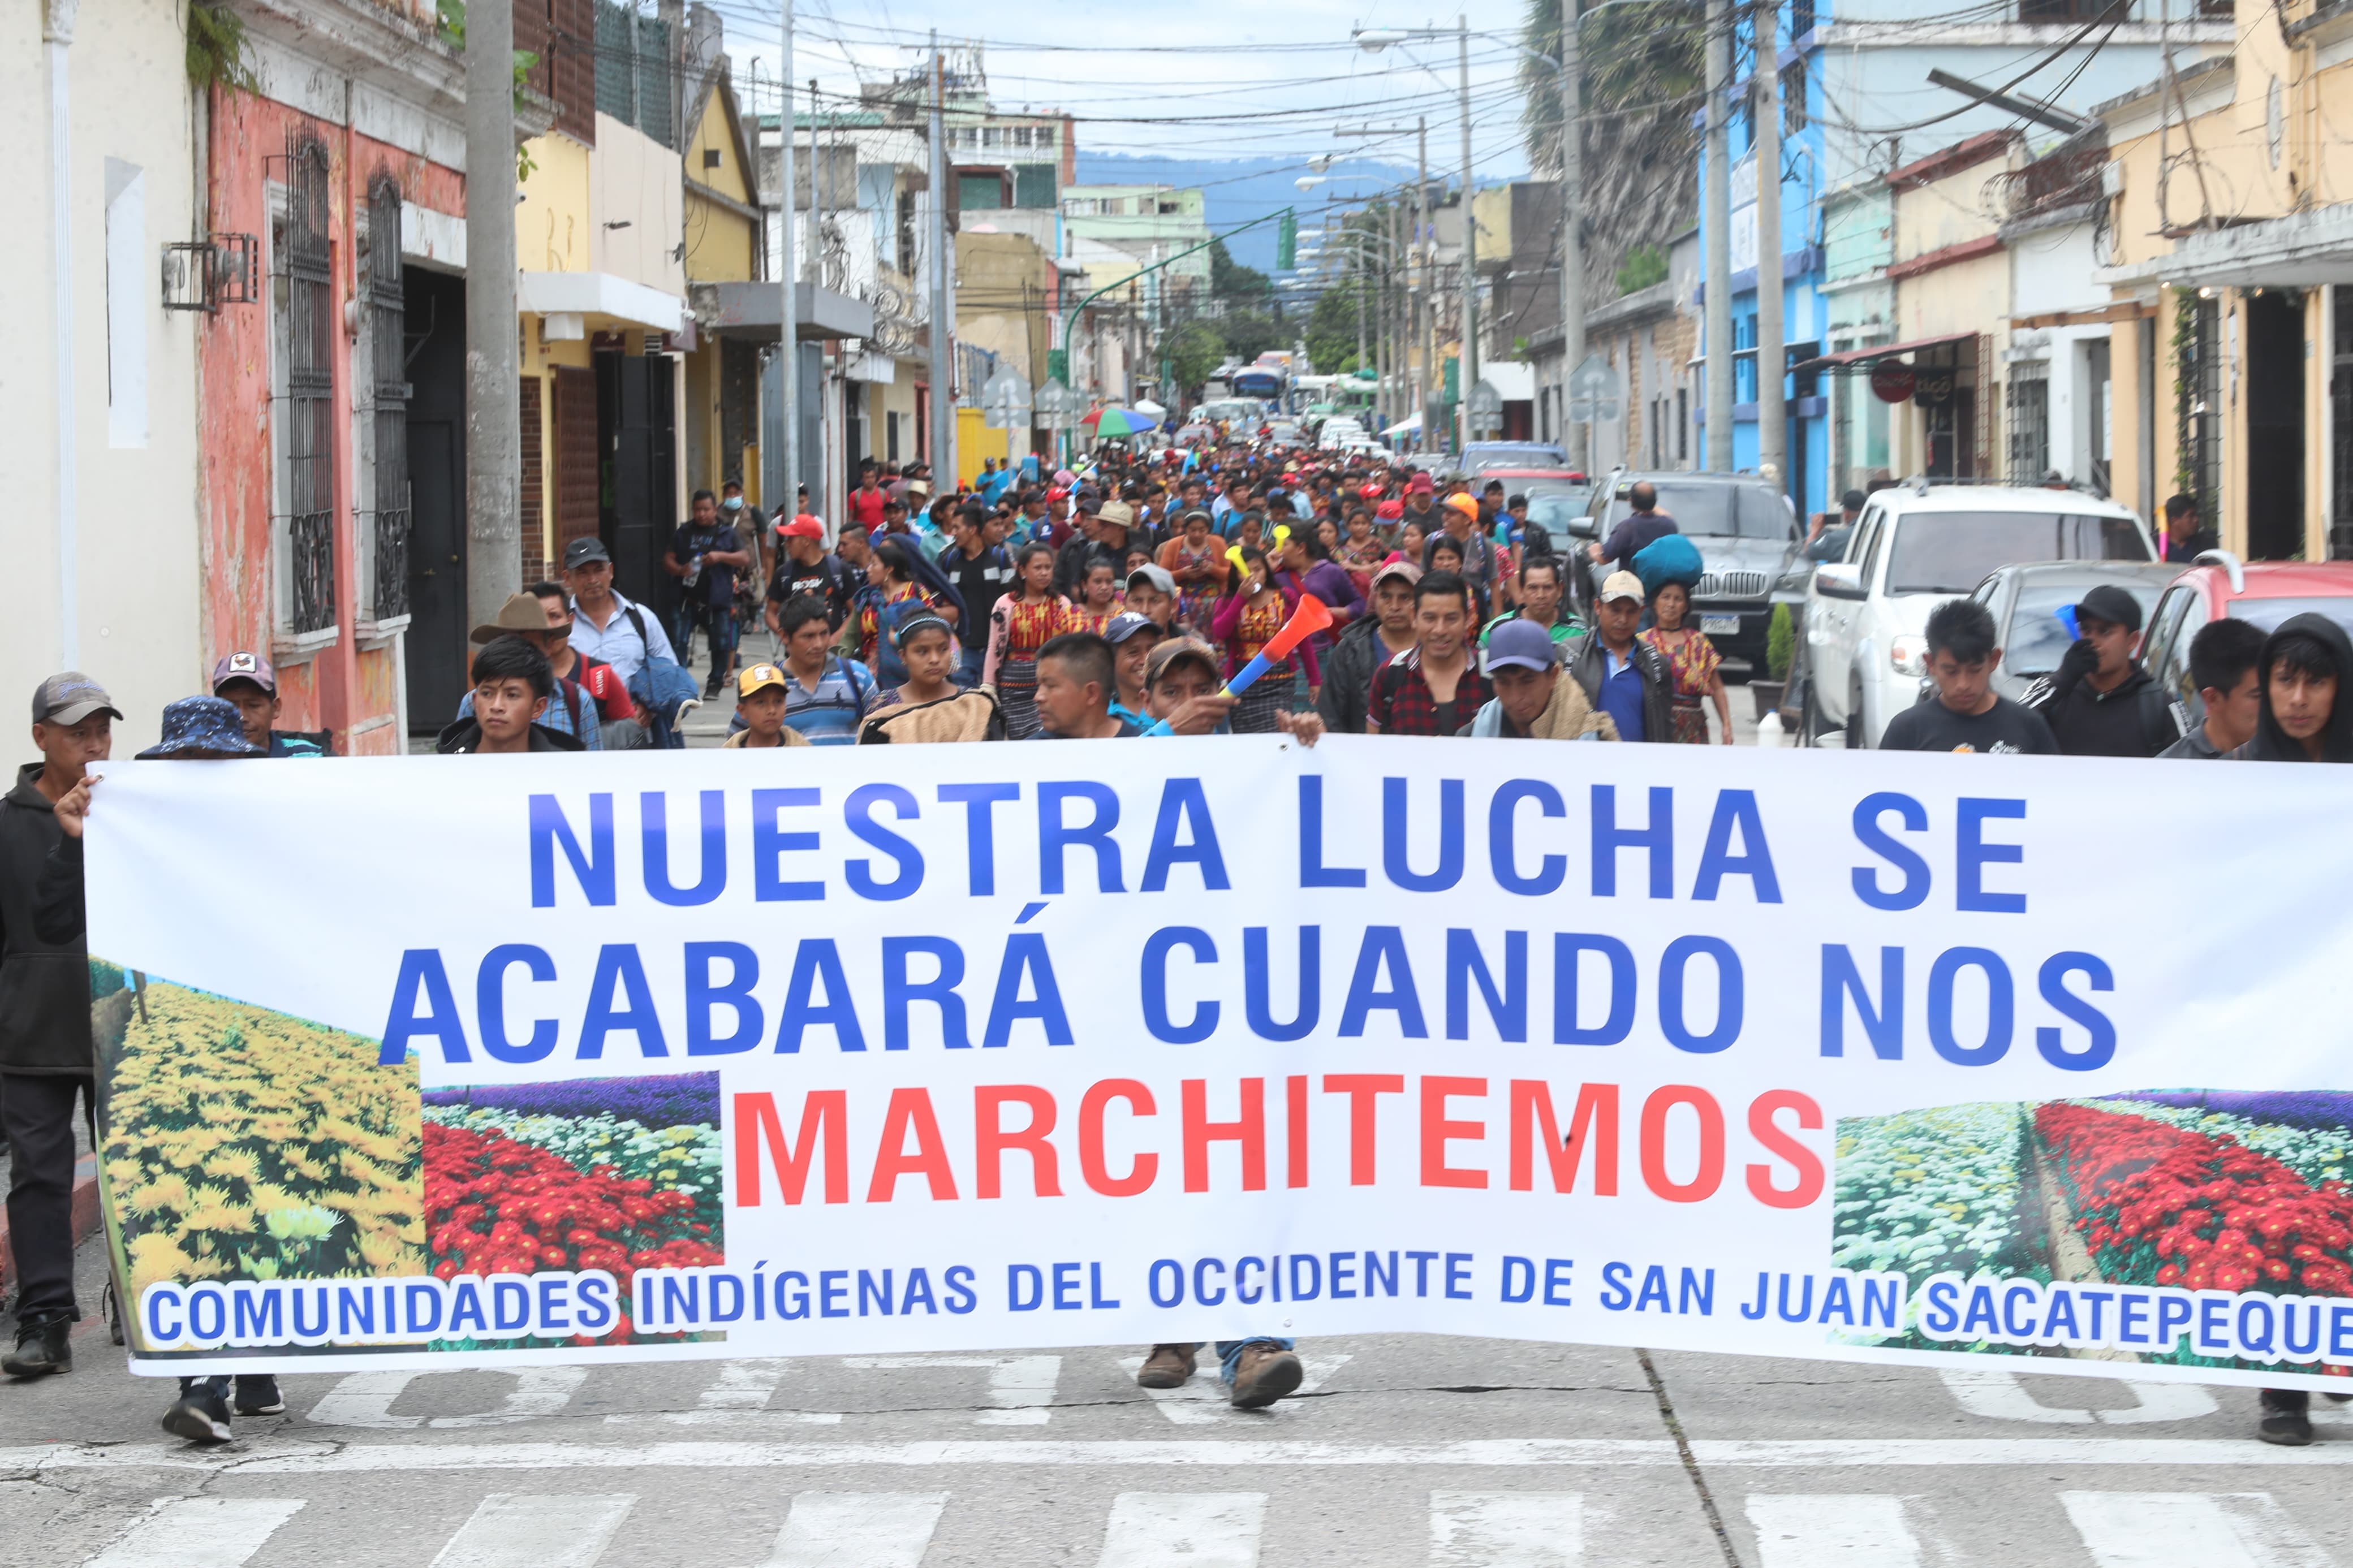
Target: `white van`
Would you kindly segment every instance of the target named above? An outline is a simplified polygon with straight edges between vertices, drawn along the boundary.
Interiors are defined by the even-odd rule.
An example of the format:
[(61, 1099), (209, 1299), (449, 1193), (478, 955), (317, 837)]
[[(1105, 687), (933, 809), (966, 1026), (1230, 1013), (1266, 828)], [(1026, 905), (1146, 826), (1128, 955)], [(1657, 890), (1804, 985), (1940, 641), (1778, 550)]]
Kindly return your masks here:
[(1844, 558), (1818, 566), (1808, 592), (1804, 616), (1805, 670), (1800, 744), (1842, 730), (1850, 750), (1873, 747), (1891, 717), (1917, 700), (1927, 665), (1924, 629), (1930, 612), (1949, 599), (1968, 595), (1992, 571), (2015, 563), (2049, 561), (2151, 562), (2158, 558), (2148, 529), (2139, 517), (2118, 502), (2073, 490), (1968, 484), (1939, 485), (1915, 480), (1873, 494), (1849, 538)]

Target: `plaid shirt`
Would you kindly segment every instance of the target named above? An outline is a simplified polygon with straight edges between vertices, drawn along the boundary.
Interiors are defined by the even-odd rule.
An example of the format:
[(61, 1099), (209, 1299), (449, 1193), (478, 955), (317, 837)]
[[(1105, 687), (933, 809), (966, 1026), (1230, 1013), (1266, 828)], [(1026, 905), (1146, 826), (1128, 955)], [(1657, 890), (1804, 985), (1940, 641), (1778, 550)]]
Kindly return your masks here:
[(1460, 675), (1451, 703), (1439, 704), (1420, 669), (1419, 650), (1417, 646), (1394, 656), (1374, 674), (1367, 706), (1367, 717), (1384, 734), (1453, 737), (1493, 695), (1492, 685), (1474, 661)]

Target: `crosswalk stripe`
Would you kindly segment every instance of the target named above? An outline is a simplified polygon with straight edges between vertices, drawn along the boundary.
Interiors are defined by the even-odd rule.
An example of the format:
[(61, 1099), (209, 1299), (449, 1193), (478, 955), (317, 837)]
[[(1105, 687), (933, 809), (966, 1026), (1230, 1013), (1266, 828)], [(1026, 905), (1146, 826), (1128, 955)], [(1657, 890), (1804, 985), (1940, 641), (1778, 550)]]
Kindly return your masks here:
[(1578, 1568), (1583, 1553), (1581, 1494), (1574, 1493), (1433, 1491), (1430, 1495), (1431, 1568)]
[[(1681, 1468), (1684, 1459), (1673, 1442), (1665, 1439), (1522, 1437), (1449, 1441), (1203, 1438), (1152, 1440), (925, 1440), (853, 1443), (765, 1441), (336, 1443), (259, 1437), (224, 1454), (176, 1443), (101, 1445), (64, 1443), (0, 1448), (0, 1473), (41, 1474), (149, 1469), (200, 1474), (233, 1469), (245, 1476), (471, 1471), (676, 1468), (794, 1469), (863, 1465), (902, 1467), (1260, 1467)], [(2283, 1447), (2251, 1439), (1701, 1439), (1690, 1444), (1691, 1457), (1705, 1468), (1750, 1469), (2154, 1467), (2189, 1468), (2336, 1468), (2353, 1466), (2353, 1443)]]
[(995, 1408), (977, 1414), (974, 1424), (998, 1426), (1032, 1426), (1049, 1423), (1062, 1358), (1053, 1355), (1011, 1356), (923, 1355), (843, 1357), (842, 1365), (854, 1369), (892, 1369), (926, 1367), (986, 1369), (990, 1373), (989, 1395)]
[(2097, 1568), (2334, 1568), (2332, 1555), (2304, 1533), (2268, 1493), (2122, 1493), (2068, 1491), (2060, 1493), (2062, 1503)]
[(947, 1494), (806, 1492), (796, 1495), (773, 1553), (763, 1568), (917, 1568), (938, 1525)]
[(2121, 1385), (2136, 1396), (2134, 1407), (2093, 1409), (2045, 1405), (2032, 1396), (2021, 1373), (2003, 1368), (1948, 1368), (1939, 1370), (1938, 1377), (1964, 1410), (1982, 1417), (2043, 1424), (2086, 1424), (2131, 1425), (2195, 1419), (2214, 1414), (2221, 1408), (2208, 1389), (2196, 1384), (2127, 1381)]
[(1834, 1494), (1814, 1495), (1757, 1493), (1746, 1498), (1746, 1513), (1757, 1531), (1762, 1568), (1920, 1568), (1923, 1560), (1919, 1543), (1905, 1520), (1902, 1497), (1871, 1494)]
[(1123, 1493), (1114, 1499), (1098, 1568), (1255, 1568), (1266, 1500), (1264, 1493)]
[(634, 1494), (546, 1495), (491, 1494), (435, 1558), (432, 1568), (593, 1568), (618, 1531), (635, 1500)]
[(284, 1522), (304, 1507), (303, 1500), (195, 1498), (162, 1501), (120, 1541), (86, 1563), (83, 1568), (241, 1568)]

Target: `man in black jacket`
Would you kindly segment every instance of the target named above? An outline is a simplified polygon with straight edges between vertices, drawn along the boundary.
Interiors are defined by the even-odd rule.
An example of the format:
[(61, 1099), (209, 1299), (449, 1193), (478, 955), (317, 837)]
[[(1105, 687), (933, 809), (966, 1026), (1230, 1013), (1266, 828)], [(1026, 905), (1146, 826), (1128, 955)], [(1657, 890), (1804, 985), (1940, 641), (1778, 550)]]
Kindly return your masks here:
[(2139, 604), (2121, 586), (2104, 583), (2091, 589), (2074, 607), (2078, 637), (2062, 658), (2058, 669), (2031, 687), (2024, 702), (2044, 718), (2063, 754), (2153, 758), (2182, 737), (2164, 693), (2132, 655), (2143, 620)]
[(17, 1343), (0, 1366), (8, 1376), (33, 1377), (70, 1370), (69, 1327), (82, 1316), (73, 1288), (71, 1201), (75, 1152), (73, 1124), (77, 1094), (87, 1123), (95, 1116), (87, 947), (77, 917), (62, 941), (44, 940), (36, 921), (41, 887), (60, 834), (54, 805), (81, 782), (88, 767), (111, 756), (111, 723), (122, 718), (105, 691), (86, 675), (68, 671), (40, 682), (32, 700), (32, 739), (43, 760), (21, 767), (16, 786), (0, 803), (0, 1130), (5, 1130), (12, 1161), (7, 1215), (19, 1279)]
[[(54, 802), (53, 816), (58, 837), (46, 858), (34, 912), (35, 931), (44, 942), (86, 942), (83, 837), (99, 774), (85, 772), (75, 785)], [(273, 1374), (181, 1377), (178, 1396), (160, 1422), (165, 1431), (206, 1444), (230, 1439), (232, 1384), (236, 1415), (280, 1415), (286, 1406)], [(273, 754), (246, 738), (237, 708), (218, 697), (198, 696), (174, 700), (164, 710), (160, 743), (138, 753), (140, 760), (206, 761)], [(86, 999), (81, 1012), (87, 1027), (90, 1009)]]
[(1375, 570), (1369, 583), (1373, 613), (1350, 624), (1321, 662), (1322, 681), (1316, 706), (1326, 728), (1334, 732), (1364, 733), (1372, 678), (1380, 667), (1418, 641), (1413, 621), (1416, 585), (1421, 574), (1419, 566), (1396, 560)]
[(1567, 672), (1579, 682), (1594, 710), (1610, 713), (1622, 742), (1672, 742), (1672, 677), (1664, 658), (1637, 634), (1645, 600), (1640, 581), (1630, 572), (1611, 573), (1600, 590), (1594, 629), (1568, 657)]

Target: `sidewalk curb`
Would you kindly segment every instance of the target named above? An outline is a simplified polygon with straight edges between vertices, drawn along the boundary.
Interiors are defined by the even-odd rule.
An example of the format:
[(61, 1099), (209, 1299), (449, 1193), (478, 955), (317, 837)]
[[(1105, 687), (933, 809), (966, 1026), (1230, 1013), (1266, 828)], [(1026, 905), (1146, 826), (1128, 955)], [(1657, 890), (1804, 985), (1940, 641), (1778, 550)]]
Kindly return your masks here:
[[(71, 1202), (71, 1237), (76, 1247), (100, 1225), (100, 1205), (94, 1154), (83, 1154), (77, 1159)], [(16, 1274), (5, 1213), (0, 1210), (0, 1299), (8, 1296), (16, 1284)]]

